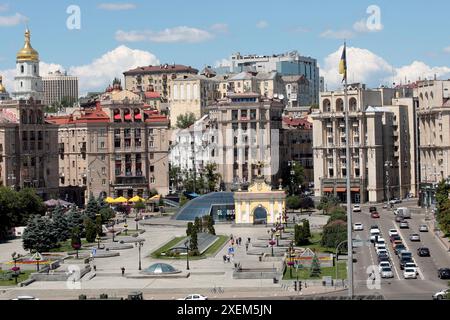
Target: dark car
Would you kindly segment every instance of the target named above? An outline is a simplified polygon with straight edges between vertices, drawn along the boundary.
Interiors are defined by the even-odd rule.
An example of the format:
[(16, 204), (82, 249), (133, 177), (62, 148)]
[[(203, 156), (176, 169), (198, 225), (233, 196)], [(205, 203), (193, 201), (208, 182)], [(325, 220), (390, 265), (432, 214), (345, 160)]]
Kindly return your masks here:
[(402, 240), (400, 236), (398, 235), (394, 235), (390, 237), (390, 242), (392, 243), (397, 240), (401, 240), (400, 241)]
[(388, 255), (386, 254), (381, 254), (379, 255), (378, 256), (378, 263), (380, 263), (384, 261), (390, 262), (390, 259)]
[(429, 257), (430, 255), (430, 251), (429, 249), (425, 247), (422, 247), (417, 249), (417, 254), (421, 257)]
[(450, 268), (440, 268), (438, 271), (438, 277), (441, 279), (450, 279)]
[(380, 216), (378, 212), (377, 211), (373, 211), (372, 213), (371, 211), (371, 218), (378, 219), (376, 218), (380, 218)]
[(377, 208), (375, 207), (370, 207), (369, 211), (370, 213), (378, 211), (377, 210)]
[(400, 269), (403, 270), (404, 270), (405, 264), (408, 263), (412, 263), (414, 262), (412, 258), (408, 257), (401, 259), (400, 262)]
[(402, 244), (400, 244), (396, 246), (394, 250), (396, 255), (397, 255), (402, 251), (406, 250), (406, 247)]

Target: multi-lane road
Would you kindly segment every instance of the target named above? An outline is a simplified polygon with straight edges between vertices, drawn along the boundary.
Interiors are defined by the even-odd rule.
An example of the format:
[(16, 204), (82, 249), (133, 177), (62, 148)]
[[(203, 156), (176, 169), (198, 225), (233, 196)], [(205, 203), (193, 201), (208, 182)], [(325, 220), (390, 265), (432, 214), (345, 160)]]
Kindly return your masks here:
[[(447, 287), (448, 280), (442, 280), (438, 278), (438, 269), (444, 267), (450, 268), (450, 253), (445, 250), (443, 246), (433, 235), (433, 230), (426, 232), (419, 232), (419, 226), (424, 223), (425, 214), (412, 212), (411, 219), (407, 219), (410, 229), (400, 229), (392, 210), (383, 209), (381, 205), (377, 206), (380, 216), (379, 220), (371, 218), (368, 206), (362, 206), (362, 213), (353, 213), (353, 223), (359, 222), (364, 224), (364, 231), (353, 231), (353, 239), (360, 239), (358, 246), (354, 249), (356, 261), (354, 265), (354, 286), (356, 295), (382, 294), (387, 299), (431, 299), (433, 294)], [(382, 279), (379, 288), (370, 278), (370, 266), (378, 266), (377, 254), (374, 247), (370, 242), (369, 230), (372, 225), (377, 225), (381, 231), (381, 235), (386, 241), (386, 247), (389, 253), (393, 267), (394, 278), (388, 279)], [(419, 270), (418, 279), (404, 279), (397, 255), (394, 252), (390, 242), (388, 233), (390, 229), (397, 229), (408, 251), (412, 252), (413, 258)], [(416, 249), (423, 246), (430, 249), (431, 257), (419, 257)], [(408, 237), (412, 233), (420, 234), (421, 242), (411, 242)]]

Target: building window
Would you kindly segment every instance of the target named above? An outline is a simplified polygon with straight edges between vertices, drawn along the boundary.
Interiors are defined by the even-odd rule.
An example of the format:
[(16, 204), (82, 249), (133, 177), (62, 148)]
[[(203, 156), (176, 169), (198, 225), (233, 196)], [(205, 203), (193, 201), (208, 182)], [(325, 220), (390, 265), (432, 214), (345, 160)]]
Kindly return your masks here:
[(155, 177), (152, 176), (150, 179), (150, 183), (153, 184), (155, 183)]
[(105, 142), (103, 141), (101, 142), (100, 143), (100, 148), (105, 148)]
[(106, 180), (104, 179), (102, 179), (102, 185), (105, 186), (106, 184)]
[(104, 167), (102, 167), (102, 174), (105, 175), (106, 173), (106, 168)]
[(74, 169), (75, 165), (75, 161), (72, 161), (72, 166)]
[(154, 171), (154, 166), (150, 166), (150, 172), (153, 173)]
[(105, 155), (101, 155), (101, 160), (104, 161), (105, 161), (105, 157), (106, 159)]
[[(24, 72), (24, 66), (22, 65), (20, 67), (22, 75)], [(21, 85), (22, 87), (22, 83), (21, 81)]]

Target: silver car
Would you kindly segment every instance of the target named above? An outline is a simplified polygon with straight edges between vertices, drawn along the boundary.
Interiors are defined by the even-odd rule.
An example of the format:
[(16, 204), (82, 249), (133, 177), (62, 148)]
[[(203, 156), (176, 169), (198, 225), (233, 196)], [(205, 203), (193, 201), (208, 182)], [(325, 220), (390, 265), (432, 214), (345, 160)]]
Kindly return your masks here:
[(428, 226), (423, 224), (419, 226), (419, 232), (428, 232)]
[(411, 242), (412, 241), (420, 241), (420, 235), (418, 234), (410, 234), (409, 238)]
[(393, 278), (394, 276), (394, 275), (391, 268), (389, 267), (383, 267), (381, 270), (381, 278)]

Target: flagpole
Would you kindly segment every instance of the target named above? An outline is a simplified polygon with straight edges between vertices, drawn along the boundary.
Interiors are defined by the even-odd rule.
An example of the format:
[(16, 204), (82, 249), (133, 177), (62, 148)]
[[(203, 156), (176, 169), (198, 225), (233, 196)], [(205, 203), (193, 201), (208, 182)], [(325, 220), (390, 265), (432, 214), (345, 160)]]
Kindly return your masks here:
[[(347, 202), (347, 244), (348, 250), (347, 259), (347, 269), (348, 291), (348, 296), (352, 299), (354, 294), (353, 281), (353, 252), (352, 229), (352, 219), (351, 196), (351, 182), (350, 178), (351, 172), (350, 173), (351, 167), (350, 162), (351, 158), (350, 153), (349, 126), (349, 113), (348, 92), (347, 85), (348, 87), (347, 74), (347, 64), (345, 60), (346, 68), (345, 66), (344, 83), (344, 100), (345, 122), (346, 146), (346, 180)], [(344, 43), (344, 50), (346, 50), (346, 43)]]

